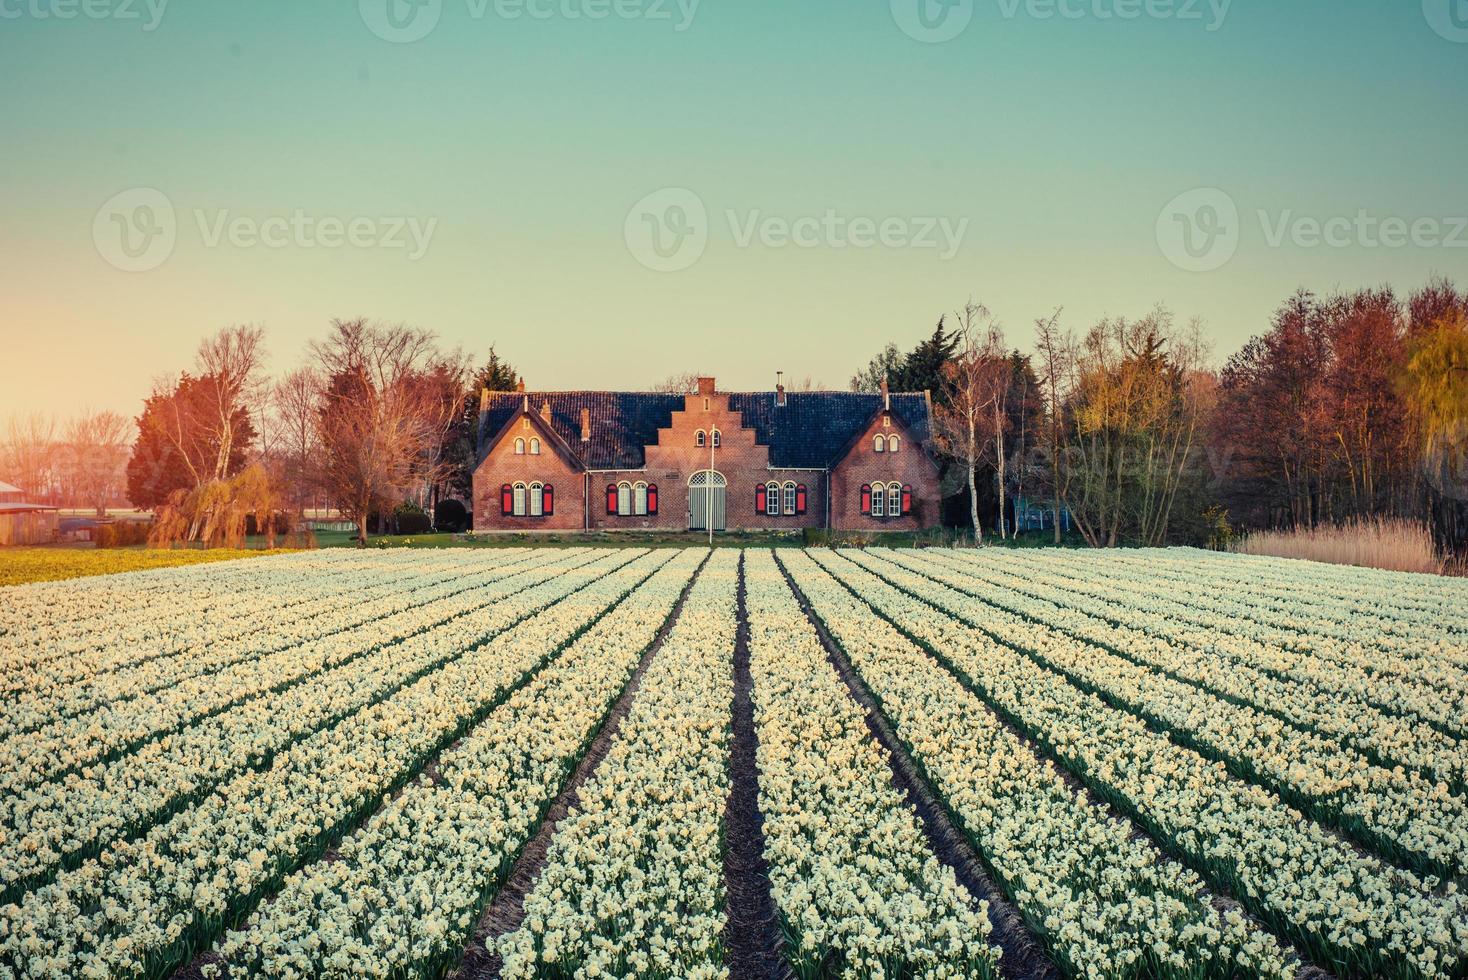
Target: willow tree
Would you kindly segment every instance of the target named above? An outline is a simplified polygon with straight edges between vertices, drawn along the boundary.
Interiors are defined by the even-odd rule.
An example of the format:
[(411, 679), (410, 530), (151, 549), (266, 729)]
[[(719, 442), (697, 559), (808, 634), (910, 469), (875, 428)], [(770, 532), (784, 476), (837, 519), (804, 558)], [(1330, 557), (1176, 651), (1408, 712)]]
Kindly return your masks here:
[(1460, 550), (1466, 528), (1462, 526), (1463, 505), (1468, 499), (1468, 317), (1462, 309), (1452, 309), (1414, 336), (1402, 386), (1420, 436), (1424, 475), (1438, 499), (1434, 514), (1441, 544)]

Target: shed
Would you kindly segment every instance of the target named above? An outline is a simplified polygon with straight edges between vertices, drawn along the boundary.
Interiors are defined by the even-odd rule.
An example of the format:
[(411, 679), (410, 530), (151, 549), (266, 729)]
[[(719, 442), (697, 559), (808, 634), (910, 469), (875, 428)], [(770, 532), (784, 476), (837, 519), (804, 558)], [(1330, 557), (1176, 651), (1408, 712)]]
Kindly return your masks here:
[(0, 545), (23, 545), (48, 544), (57, 540), (59, 521), (59, 509), (49, 505), (25, 502), (23, 490), (0, 480)]

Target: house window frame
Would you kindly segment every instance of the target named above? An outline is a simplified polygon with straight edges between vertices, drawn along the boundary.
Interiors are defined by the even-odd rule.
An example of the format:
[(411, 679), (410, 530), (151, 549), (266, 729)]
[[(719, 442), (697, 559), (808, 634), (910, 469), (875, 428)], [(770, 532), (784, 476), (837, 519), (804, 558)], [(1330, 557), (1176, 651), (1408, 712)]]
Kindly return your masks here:
[(518, 481), (512, 485), (512, 516), (521, 517), (527, 516), (527, 508), (528, 489), (526, 483)]
[(887, 437), (887, 446), (886, 450), (889, 454), (898, 452), (900, 448), (900, 439), (898, 435), (894, 434)]
[(885, 500), (886, 494), (885, 483), (873, 483), (871, 489), (871, 516), (875, 518), (886, 518)]
[(785, 516), (794, 516), (798, 513), (797, 486), (793, 481), (787, 481), (782, 487), (782, 511)]
[(516, 437), (514, 444), (514, 454), (518, 456), (526, 454), (526, 440), (522, 437)]
[(766, 507), (765, 516), (781, 516), (781, 491), (780, 484), (775, 481), (769, 481), (766, 485), (765, 503)]
[(894, 482), (888, 485), (887, 492), (887, 509), (889, 517), (899, 517), (903, 516), (902, 509), (902, 493), (901, 484)]
[(528, 509), (528, 517), (544, 517), (544, 484), (537, 481), (529, 484), (527, 493)]
[(698, 429), (695, 433), (694, 440), (696, 448), (706, 448), (707, 444), (707, 435), (704, 429)]
[(617, 516), (632, 516), (632, 484), (628, 481), (620, 481), (617, 485)]
[(886, 441), (884, 436), (879, 433), (874, 437), (873, 444), (873, 451), (880, 454), (886, 452)]
[(649, 516), (648, 495), (648, 483), (638, 480), (633, 486), (632, 490), (633, 516)]
[(721, 433), (719, 429), (715, 428), (711, 430), (712, 446), (714, 449), (721, 448)]
[(529, 440), (529, 455), (541, 455), (541, 442), (539, 438), (533, 437)]

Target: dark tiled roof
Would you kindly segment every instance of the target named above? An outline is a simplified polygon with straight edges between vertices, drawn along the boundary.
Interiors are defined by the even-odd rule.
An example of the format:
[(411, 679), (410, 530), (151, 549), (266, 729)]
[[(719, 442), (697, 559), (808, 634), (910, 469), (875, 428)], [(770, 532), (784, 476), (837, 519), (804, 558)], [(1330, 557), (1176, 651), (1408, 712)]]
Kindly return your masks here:
[[(521, 409), (527, 397), (533, 414), (549, 401), (552, 426), (590, 470), (637, 469), (644, 465), (644, 446), (655, 443), (658, 429), (669, 426), (673, 412), (683, 408), (684, 396), (642, 392), (490, 393), (487, 414), (480, 419), (480, 444), (494, 437)], [(758, 442), (770, 447), (771, 465), (778, 467), (819, 469), (832, 466), (861, 428), (880, 409), (881, 395), (843, 392), (788, 393), (786, 406), (776, 409), (774, 392), (730, 393), (730, 408), (741, 413), (745, 426), (755, 429)], [(921, 442), (930, 440), (929, 405), (924, 393), (891, 395), (894, 413)], [(581, 443), (581, 409), (590, 411), (591, 442)]]
[[(745, 425), (754, 429), (760, 443), (770, 446), (771, 466), (820, 469), (831, 466), (881, 406), (881, 395), (843, 392), (787, 393), (787, 405), (781, 408), (774, 407), (774, 392), (736, 393), (730, 396), (731, 408), (742, 413)], [(894, 413), (924, 444), (929, 440), (928, 403), (924, 394), (892, 394), (891, 400)]]

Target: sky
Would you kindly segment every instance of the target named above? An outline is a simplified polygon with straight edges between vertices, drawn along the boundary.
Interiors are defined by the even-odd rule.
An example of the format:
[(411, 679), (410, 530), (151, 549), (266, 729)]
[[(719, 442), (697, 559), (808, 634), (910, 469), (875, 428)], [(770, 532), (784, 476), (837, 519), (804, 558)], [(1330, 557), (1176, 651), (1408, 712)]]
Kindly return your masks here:
[(1268, 326), (1271, 313), (1291, 292), (1390, 284), (1406, 292), (1438, 274), (1468, 282), (1468, 125), (1468, 0), (376, 0), (209, 2), (202, 0), (0, 0), (0, 414), (108, 409), (135, 416), (154, 379), (188, 367), (199, 338), (231, 323), (265, 327), (272, 371), (298, 365), (333, 318), (362, 316), (424, 327), (481, 360), (492, 344), (538, 388), (644, 388), (673, 373), (713, 373), (725, 390), (771, 388), (777, 370), (838, 388), (888, 340), (908, 348), (969, 298), (989, 306), (1018, 348), (1031, 345), (1034, 320), (1061, 308), (1061, 324), (1081, 332), (1102, 316), (1141, 316), (1161, 302), (1181, 321), (1200, 317), (1221, 359)]

